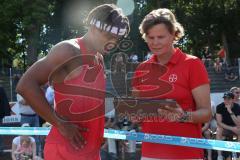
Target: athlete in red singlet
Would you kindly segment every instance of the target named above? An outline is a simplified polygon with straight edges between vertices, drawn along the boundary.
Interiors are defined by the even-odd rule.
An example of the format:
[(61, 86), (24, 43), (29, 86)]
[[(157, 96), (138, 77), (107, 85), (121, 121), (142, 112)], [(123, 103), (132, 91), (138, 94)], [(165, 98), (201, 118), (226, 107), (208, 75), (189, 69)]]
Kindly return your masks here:
[[(104, 71), (103, 64), (101, 58), (96, 60), (100, 63), (95, 65), (93, 60), (91, 66), (90, 70), (88, 64), (81, 66), (81, 74), (77, 74), (77, 76), (73, 78), (64, 81), (64, 85), (60, 84), (53, 85), (55, 90), (55, 109), (57, 114), (66, 118), (71, 121), (78, 126), (86, 128), (89, 130), (86, 132), (81, 132), (84, 139), (87, 142), (83, 148), (79, 150), (75, 150), (71, 145), (69, 141), (63, 136), (61, 134), (55, 126), (53, 126), (47, 138), (45, 147), (50, 149), (45, 152), (46, 157), (49, 157), (49, 159), (53, 159), (56, 156), (53, 154), (53, 150), (57, 144), (63, 144), (60, 153), (56, 152), (56, 154), (64, 155), (68, 155), (68, 159), (98, 159), (99, 155), (99, 149), (102, 142), (104, 126), (104, 105), (105, 95), (104, 97), (105, 89), (105, 84)], [(88, 95), (80, 94), (74, 94), (70, 91), (71, 93), (61, 92), (66, 86), (73, 86), (77, 88), (80, 87), (86, 87), (85, 91), (87, 91), (93, 88), (94, 89), (100, 91), (102, 95), (98, 97), (93, 96), (89, 97)], [(82, 39), (77, 39), (77, 43), (79, 44), (83, 57), (80, 58), (84, 59), (84, 55), (87, 55), (86, 49), (83, 44)], [(71, 100), (71, 106), (68, 107), (61, 105), (62, 101)], [(91, 74), (91, 80), (86, 80), (87, 75), (94, 70), (96, 74)], [(100, 114), (95, 114), (90, 112), (92, 110), (98, 110)], [(88, 118), (84, 119), (84, 114), (86, 114)], [(77, 115), (74, 117), (73, 113)], [(97, 58), (102, 56), (98, 55), (99, 57), (95, 57)], [(84, 88), (79, 88), (80, 90)]]
[[(128, 34), (129, 30), (129, 23), (127, 17), (123, 15), (122, 10), (112, 4), (104, 4), (93, 9), (89, 14), (86, 20), (86, 24), (89, 28), (87, 33), (80, 39), (67, 40), (59, 43), (53, 47), (48, 55), (34, 64), (24, 75), (17, 86), (17, 92), (23, 96), (38, 114), (53, 125), (53, 126), (46, 140), (46, 144), (44, 150), (44, 159), (49, 160), (57, 159), (60, 160), (66, 159), (91, 160), (96, 160), (100, 159), (99, 151), (103, 136), (104, 122), (104, 113), (105, 86), (103, 62), (102, 54), (106, 54), (110, 48), (107, 44), (117, 43), (118, 39)], [(40, 86), (49, 81), (53, 85), (55, 93), (55, 100), (54, 111), (50, 106), (41, 91)]]

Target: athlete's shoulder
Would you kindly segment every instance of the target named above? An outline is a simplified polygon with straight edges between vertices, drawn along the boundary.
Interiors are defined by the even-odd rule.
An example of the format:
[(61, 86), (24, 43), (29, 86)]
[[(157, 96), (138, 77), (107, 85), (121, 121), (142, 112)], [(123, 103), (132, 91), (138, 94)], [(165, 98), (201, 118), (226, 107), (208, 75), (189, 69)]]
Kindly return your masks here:
[(54, 46), (52, 48), (50, 52), (51, 53), (56, 53), (71, 54), (78, 54), (80, 49), (80, 47), (77, 42), (76, 39), (72, 39), (68, 40), (62, 41), (58, 43)]
[(66, 60), (78, 55), (82, 52), (80, 52), (80, 47), (77, 42), (76, 39), (72, 39), (68, 40), (62, 41), (53, 46), (47, 56), (47, 59), (52, 59), (52, 60), (61, 62), (66, 61)]

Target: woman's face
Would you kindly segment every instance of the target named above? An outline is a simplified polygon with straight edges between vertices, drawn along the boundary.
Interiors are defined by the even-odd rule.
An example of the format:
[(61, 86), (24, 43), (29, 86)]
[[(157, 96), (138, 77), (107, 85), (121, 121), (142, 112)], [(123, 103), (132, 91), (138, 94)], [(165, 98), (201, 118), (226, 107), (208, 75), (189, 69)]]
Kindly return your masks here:
[(158, 24), (149, 29), (146, 35), (146, 41), (152, 53), (157, 55), (170, 54), (172, 50), (173, 46), (173, 42), (175, 37), (174, 34), (171, 34), (168, 29), (166, 25), (164, 24)]

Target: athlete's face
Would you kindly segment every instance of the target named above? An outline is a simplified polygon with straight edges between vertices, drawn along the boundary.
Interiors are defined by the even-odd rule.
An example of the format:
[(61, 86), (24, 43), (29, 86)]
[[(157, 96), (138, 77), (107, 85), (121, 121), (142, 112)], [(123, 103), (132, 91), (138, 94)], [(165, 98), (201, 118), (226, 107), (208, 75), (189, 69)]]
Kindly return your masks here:
[(168, 29), (166, 25), (164, 24), (158, 24), (150, 28), (146, 34), (146, 41), (149, 47), (149, 48), (153, 54), (159, 55), (171, 53), (172, 48), (173, 46), (173, 42), (175, 37), (174, 34), (171, 34)]
[(103, 53), (107, 54), (116, 47), (117, 47), (117, 42), (118, 44), (120, 40), (120, 36), (117, 36), (113, 34), (106, 32), (104, 34), (105, 41), (103, 49)]
[(95, 44), (96, 50), (104, 55), (109, 53), (109, 51), (113, 49), (115, 46), (116, 48), (117, 42), (118, 44), (119, 37), (111, 33), (103, 31), (97, 30), (97, 35), (95, 35), (97, 40), (97, 42)]

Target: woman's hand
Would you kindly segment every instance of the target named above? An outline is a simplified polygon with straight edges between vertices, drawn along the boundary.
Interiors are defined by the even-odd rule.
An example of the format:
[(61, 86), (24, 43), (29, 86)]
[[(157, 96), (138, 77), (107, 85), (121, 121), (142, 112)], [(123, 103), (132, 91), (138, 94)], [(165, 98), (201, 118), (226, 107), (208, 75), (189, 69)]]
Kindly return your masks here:
[(184, 115), (184, 112), (180, 105), (178, 104), (177, 103), (176, 107), (165, 106), (164, 108), (158, 109), (158, 113), (160, 117), (169, 121), (174, 121), (172, 122), (180, 121), (181, 117), (182, 119)]

